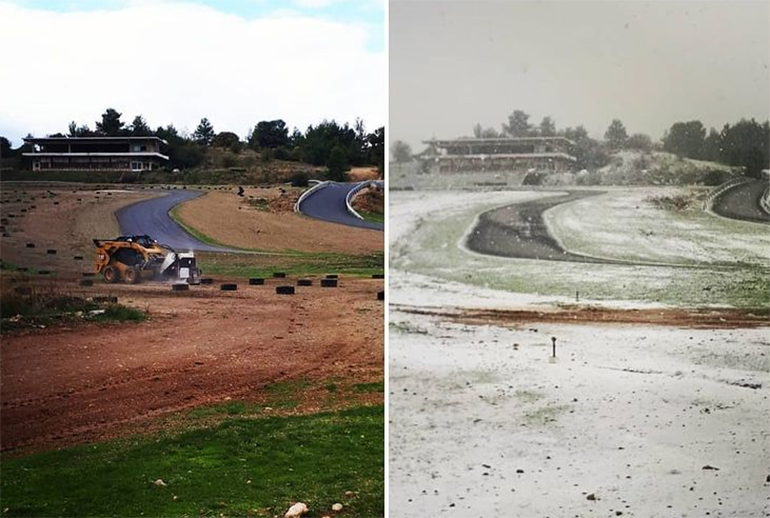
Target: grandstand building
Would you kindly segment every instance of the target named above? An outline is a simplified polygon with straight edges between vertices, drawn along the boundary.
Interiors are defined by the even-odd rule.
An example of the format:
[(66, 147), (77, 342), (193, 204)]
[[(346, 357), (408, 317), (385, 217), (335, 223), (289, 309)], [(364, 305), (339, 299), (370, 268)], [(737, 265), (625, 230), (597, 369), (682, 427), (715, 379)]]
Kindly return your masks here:
[(574, 143), (565, 137), (506, 137), (504, 138), (465, 138), (450, 140), (433, 140), (423, 141), (428, 147), (419, 157), (428, 173), (444, 174), (482, 172), (530, 172), (534, 171), (557, 172), (565, 172), (574, 170), (576, 159), (572, 154)]

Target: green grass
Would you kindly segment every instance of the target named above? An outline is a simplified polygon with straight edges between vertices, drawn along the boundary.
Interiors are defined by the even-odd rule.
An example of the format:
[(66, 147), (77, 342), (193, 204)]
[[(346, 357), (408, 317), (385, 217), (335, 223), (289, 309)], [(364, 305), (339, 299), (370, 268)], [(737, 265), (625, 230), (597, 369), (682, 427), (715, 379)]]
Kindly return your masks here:
[(384, 384), (383, 380), (378, 382), (366, 383), (353, 384), (353, 388), (355, 392), (365, 393), (380, 392), (384, 392)]
[[(331, 413), (285, 417), (227, 419), (214, 427), (188, 431), (168, 437), (138, 437), (12, 458), (4, 453), (0, 467), (0, 507), (9, 509), (3, 516), (265, 516), (283, 515), (291, 503), (303, 500), (310, 508), (309, 518), (331, 514), (331, 505), (336, 502), (344, 503), (346, 516), (376, 517), (384, 515), (384, 410), (381, 405)], [(160, 478), (168, 485), (160, 488), (152, 482)], [(345, 496), (346, 491), (356, 492), (351, 496)]]
[(300, 276), (323, 275), (333, 273), (343, 275), (369, 277), (373, 274), (384, 272), (384, 252), (360, 255), (350, 255), (334, 253), (313, 253), (291, 252), (286, 255), (272, 255), (262, 256), (243, 254), (198, 254), (198, 264), (206, 276), (213, 275), (223, 275), (237, 277), (271, 277), (274, 272), (284, 272), (291, 276)]
[(366, 221), (380, 223), (384, 224), (385, 218), (384, 213), (377, 213), (362, 211), (358, 211), (358, 214)]

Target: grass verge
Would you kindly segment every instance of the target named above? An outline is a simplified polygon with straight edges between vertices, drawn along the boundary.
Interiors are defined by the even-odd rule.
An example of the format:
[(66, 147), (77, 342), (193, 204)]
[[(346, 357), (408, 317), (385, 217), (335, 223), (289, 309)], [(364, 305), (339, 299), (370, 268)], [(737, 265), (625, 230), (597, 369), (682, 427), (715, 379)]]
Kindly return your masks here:
[[(384, 408), (380, 405), (337, 412), (298, 416), (249, 419), (227, 419), (214, 427), (188, 431), (170, 437), (125, 439), (14, 458), (1, 458), (0, 504), (8, 516), (282, 516), (291, 503), (301, 500), (309, 505), (311, 518), (330, 514), (332, 503), (343, 502), (345, 515), (375, 517), (384, 514)], [(165, 486), (153, 482), (162, 479)]]
[(362, 211), (358, 211), (358, 214), (366, 221), (380, 223), (384, 224), (385, 216), (383, 213), (378, 213)]
[(308, 253), (296, 252), (291, 255), (263, 255), (198, 253), (198, 262), (205, 275), (223, 275), (235, 277), (270, 277), (275, 272), (284, 272), (292, 276), (306, 276), (336, 273), (341, 275), (369, 277), (373, 274), (384, 273), (384, 252), (361, 255), (351, 255), (331, 253)]

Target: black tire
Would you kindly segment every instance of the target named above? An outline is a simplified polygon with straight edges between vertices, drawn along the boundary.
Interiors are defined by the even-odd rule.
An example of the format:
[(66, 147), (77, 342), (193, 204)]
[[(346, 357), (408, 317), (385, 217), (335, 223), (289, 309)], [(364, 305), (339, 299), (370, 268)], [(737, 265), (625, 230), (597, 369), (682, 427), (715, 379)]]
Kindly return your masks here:
[(81, 276), (85, 278), (88, 277), (94, 277), (95, 275), (95, 273), (93, 272), (82, 272)]
[(384, 279), (384, 274), (372, 274), (371, 278), (374, 279)]
[(84, 257), (82, 256), (74, 256), (74, 260), (79, 261), (83, 261), (84, 259)]
[(284, 272), (275, 272), (272, 274), (273, 278), (284, 278), (286, 277), (286, 273)]
[(379, 291), (377, 295), (377, 300), (379, 300), (384, 301), (385, 297), (385, 295), (384, 291)]
[(109, 265), (104, 268), (102, 273), (103, 277), (106, 282), (111, 284), (116, 283), (120, 280), (120, 274), (118, 270), (113, 265)]
[(126, 273), (124, 278), (126, 283), (131, 284), (136, 284), (140, 283), (141, 279), (141, 272), (137, 267), (132, 267), (127, 269)]
[(250, 278), (249, 281), (249, 285), (264, 285), (265, 283), (265, 279), (263, 278)]
[(276, 289), (276, 294), (285, 295), (291, 295), (295, 294), (295, 287), (293, 286), (277, 286)]
[(200, 284), (205, 285), (209, 285), (213, 284), (213, 279), (209, 278), (204, 278), (200, 279)]
[(184, 283), (181, 283), (177, 284), (173, 284), (172, 287), (172, 291), (189, 291), (190, 287), (188, 284)]
[(48, 249), (46, 253), (50, 255), (56, 255), (57, 251), (54, 249)]
[(28, 248), (34, 248), (37, 246), (33, 243), (27, 243), (26, 246)]
[(327, 274), (326, 277), (326, 279), (338, 279), (339, 275), (337, 274)]
[(312, 279), (298, 279), (296, 283), (297, 286), (311, 286), (314, 284), (313, 283)]
[(324, 279), (321, 279), (321, 287), (335, 287), (335, 289), (338, 285), (338, 280), (335, 278), (328, 278)]
[(91, 279), (81, 279), (79, 283), (80, 286), (88, 287), (93, 286), (93, 280)]
[(231, 284), (233, 283), (229, 284), (221, 284), (220, 286), (220, 290), (223, 291), (236, 291), (237, 289), (237, 284)]

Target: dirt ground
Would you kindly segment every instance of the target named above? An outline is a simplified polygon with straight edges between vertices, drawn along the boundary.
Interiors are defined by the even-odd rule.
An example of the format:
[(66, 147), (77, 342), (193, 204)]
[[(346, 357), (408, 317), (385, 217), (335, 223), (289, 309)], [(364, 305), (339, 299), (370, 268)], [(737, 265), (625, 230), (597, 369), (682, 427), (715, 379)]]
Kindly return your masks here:
[(355, 181), (376, 180), (380, 178), (377, 168), (371, 167), (354, 167), (348, 172), (351, 181)]
[(364, 189), (354, 197), (351, 203), (356, 210), (366, 212), (380, 214), (384, 214), (384, 194), (381, 190), (371, 189)]
[[(119, 208), (158, 195), (149, 190), (128, 190), (120, 188), (97, 189), (92, 186), (73, 185), (68, 188), (14, 184), (3, 185), (0, 200), (0, 215), (7, 224), (3, 225), (8, 236), (3, 236), (0, 242), (0, 257), (15, 266), (69, 272), (91, 271), (94, 252), (92, 238), (112, 238), (120, 234), (119, 225), (114, 214)], [(49, 249), (57, 251), (55, 255), (46, 253)], [(82, 256), (84, 260), (74, 260), (75, 255)], [(27, 248), (28, 243), (35, 244), (34, 248)]]
[[(293, 396), (298, 406), (278, 411), (311, 412), (333, 408), (348, 396), (360, 403), (382, 403), (382, 392), (351, 393), (353, 384), (383, 381), (383, 302), (376, 299), (383, 286), (383, 280), (341, 278), (338, 289), (321, 288), (316, 278), (312, 287), (298, 287), (296, 296), (276, 296), (275, 284), (296, 285), (296, 279), (267, 280), (267, 286), (248, 286), (243, 278), (214, 277), (214, 285), (193, 286), (189, 292), (172, 292), (168, 284), (106, 285), (98, 278), (92, 287), (79, 287), (81, 272), (93, 271), (93, 237), (113, 237), (120, 232), (113, 212), (124, 205), (155, 195), (148, 190), (95, 192), (91, 186), (19, 187), (2, 185), (3, 231), (9, 234), (0, 241), (0, 257), (14, 266), (57, 270), (57, 277), (24, 279), (17, 273), (2, 271), (3, 285), (33, 282), (75, 296), (114, 295), (120, 303), (149, 312), (148, 320), (140, 323), (61, 324), (46, 328), (3, 332), (0, 353), (0, 450), (21, 451), (52, 448), (143, 432), (159, 427), (179, 410), (235, 399), (270, 403), (265, 387), (272, 384), (330, 380), (341, 388), (331, 402), (326, 390), (319, 392), (315, 384)], [(307, 227), (328, 234), (328, 225), (302, 219), (300, 225), (289, 226), (282, 238), (283, 248), (302, 248), (293, 242), (291, 231)], [(371, 232), (371, 249), (382, 248), (382, 233)], [(238, 282), (237, 292), (220, 292), (220, 282)], [(231, 201), (238, 196), (217, 192), (210, 198)], [(329, 246), (342, 241), (336, 236), (320, 242)], [(204, 204), (211, 216), (218, 208)], [(237, 200), (228, 214), (239, 212)], [(299, 218), (292, 213), (272, 216)], [(370, 235), (362, 230), (361, 243)]]
[[(267, 207), (276, 191), (263, 189), (246, 189), (244, 198), (229, 192), (209, 192), (204, 196), (182, 204), (177, 213), (184, 223), (202, 233), (216, 238), (221, 243), (235, 247), (274, 251), (294, 250), (310, 252), (335, 252), (351, 254), (363, 254), (383, 250), (383, 233), (373, 230), (344, 227), (336, 224), (314, 220), (292, 212), (274, 212)], [(268, 200), (263, 206), (256, 205), (248, 196)]]
[[(269, 280), (267, 286), (249, 286), (241, 279), (237, 292), (221, 292), (217, 283), (211, 286), (196, 286), (186, 293), (175, 293), (163, 284), (115, 285), (96, 284), (93, 288), (78, 288), (75, 282), (57, 281), (59, 289), (75, 294), (118, 296), (120, 303), (149, 310), (150, 320), (136, 324), (90, 324), (4, 333), (0, 350), (0, 372), (2, 376), (2, 403), (0, 441), (2, 450), (56, 446), (103, 439), (148, 426), (154, 418), (191, 407), (233, 399), (262, 400), (267, 384), (295, 380), (345, 379), (338, 384), (381, 381), (383, 370), (383, 303), (375, 296), (382, 288), (382, 280), (342, 279), (338, 288), (299, 287), (295, 296), (276, 296), (274, 286), (280, 282)], [(294, 284), (294, 279), (282, 279), (279, 284)]]

